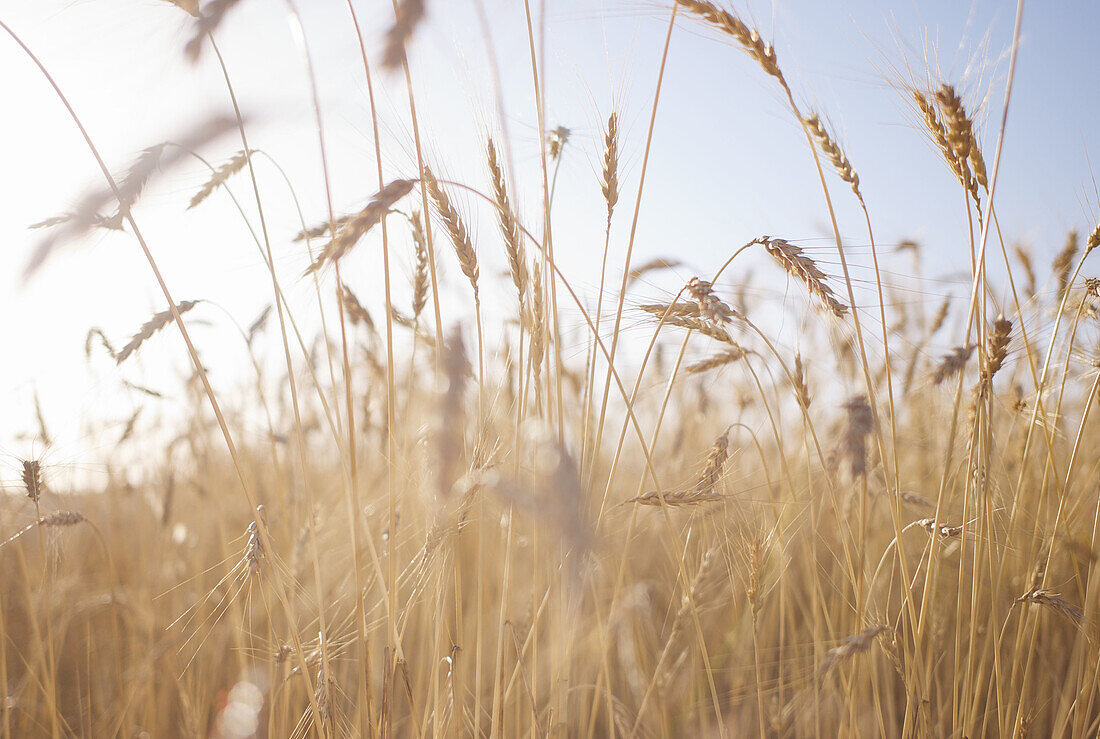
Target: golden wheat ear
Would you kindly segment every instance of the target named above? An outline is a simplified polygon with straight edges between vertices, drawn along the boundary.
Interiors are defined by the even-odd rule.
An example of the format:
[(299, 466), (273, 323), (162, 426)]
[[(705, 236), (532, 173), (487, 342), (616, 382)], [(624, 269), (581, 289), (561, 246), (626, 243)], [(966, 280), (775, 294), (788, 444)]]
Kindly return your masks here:
[(469, 281), (473, 290), (475, 302), (479, 301), (479, 269), (477, 257), (467, 227), (455, 208), (446, 192), (429, 168), (425, 166), (423, 170), (423, 176), (426, 187), (454, 247), (462, 271)]
[(520, 303), (524, 306), (528, 287), (527, 259), (518, 223), (510, 201), (504, 171), (498, 156), (497, 149), (491, 135), (487, 140), (487, 158), (493, 197), (497, 212), (499, 226), (504, 242), (512, 280), (518, 292)]
[(817, 297), (826, 308), (836, 317), (843, 318), (849, 311), (849, 307), (838, 299), (827, 281), (827, 277), (813, 259), (804, 254), (801, 248), (790, 243), (784, 239), (774, 238), (765, 236), (756, 241), (763, 244), (766, 250), (789, 274), (802, 282), (813, 297)]
[(396, 19), (394, 24), (386, 33), (381, 63), (383, 68), (391, 71), (401, 66), (406, 60), (406, 47), (417, 27), (423, 20), (426, 14), (425, 0), (400, 0), (396, 7)]
[[(174, 318), (171, 309), (155, 313), (152, 318), (145, 322), (126, 345), (122, 347), (115, 356), (116, 364), (120, 365), (144, 344), (151, 337), (166, 326)], [(189, 311), (201, 301), (195, 300), (187, 300), (179, 303), (176, 307), (176, 311), (181, 315)]]
[(211, 176), (191, 199), (187, 208), (189, 210), (195, 208), (204, 201), (219, 187), (223, 186), (235, 174), (239, 172), (247, 165), (250, 156), (255, 150), (248, 152), (241, 150), (230, 159), (215, 170)]
[[(398, 179), (390, 182), (374, 195), (366, 206), (356, 214), (343, 220), (333, 232), (331, 239), (304, 274), (312, 274), (342, 258), (353, 247), (390, 212), (394, 205), (411, 191), (416, 181), (411, 179)], [(314, 235), (315, 229), (311, 229), (301, 233), (306, 237)]]

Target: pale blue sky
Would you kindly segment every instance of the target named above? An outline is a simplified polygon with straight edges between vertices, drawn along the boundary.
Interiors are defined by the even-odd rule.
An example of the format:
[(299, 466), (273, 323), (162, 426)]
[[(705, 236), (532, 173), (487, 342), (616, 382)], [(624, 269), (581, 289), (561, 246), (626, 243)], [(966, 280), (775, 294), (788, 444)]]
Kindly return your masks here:
[[(944, 78), (965, 92), (968, 105), (981, 103), (982, 139), (990, 166), (1003, 97), (1015, 2), (754, 0), (734, 6), (771, 38), (797, 98), (826, 116), (860, 175), (891, 284), (934, 295), (963, 294), (968, 251), (961, 197), (897, 86)], [(0, 309), (7, 360), (0, 364), (0, 450), (21, 455), (28, 447), (12, 437), (34, 428), (30, 398), (39, 391), (49, 419), (74, 449), (90, 442), (73, 421), (78, 416), (126, 419), (134, 403), (116, 392), (122, 378), (175, 390), (163, 373), (184, 364), (177, 337), (162, 337), (141, 360), (118, 371), (102, 356), (87, 369), (82, 350), (87, 328), (99, 325), (120, 344), (162, 301), (130, 236), (97, 235), (65, 251), (25, 288), (17, 278), (36, 238), (24, 226), (63, 210), (100, 177), (77, 131), (41, 77), (8, 39), (0, 40), (0, 95), (7, 105), (0, 129)], [(634, 257), (676, 256), (690, 265), (641, 288), (657, 296), (695, 274), (713, 271), (733, 248), (762, 233), (791, 238), (831, 262), (822, 196), (802, 137), (771, 82), (737, 48), (685, 18), (673, 35)], [(604, 214), (597, 181), (603, 121), (614, 105), (623, 119), (623, 190), (612, 235), (613, 264), (622, 262), (668, 9), (660, 0), (550, 0), (547, 11), (547, 122), (574, 130), (561, 170), (554, 209), (555, 244), (562, 266), (586, 299), (594, 303)], [(121, 171), (143, 147), (179, 134), (214, 111), (229, 110), (223, 83), (209, 53), (193, 68), (181, 57), (191, 24), (178, 10), (159, 0), (0, 0), (0, 14), (38, 54), (70, 97), (110, 164)], [(1091, 1), (1034, 2), (1028, 4), (997, 199), (1002, 228), (1010, 241), (1031, 242), (1045, 265), (1072, 226), (1087, 231), (1097, 223), (1097, 196), (1088, 159), (1100, 149), (1100, 68), (1094, 59), (1100, 7)], [(304, 70), (280, 0), (244, 0), (217, 35), (251, 126), (252, 145), (271, 153), (290, 174), (310, 221), (325, 218), (322, 180)], [(160, 179), (135, 211), (178, 299), (208, 297), (246, 325), (271, 298), (256, 249), (224, 194), (191, 213), (183, 208), (207, 175), (190, 162)], [(499, 123), (473, 0), (429, 0), (430, 18), (413, 45), (413, 71), (425, 136), (438, 171), (484, 187), (481, 131)], [(343, 1), (300, 0), (321, 81), (336, 209), (352, 210), (374, 191), (373, 150), (362, 69)], [(522, 2), (484, 0), (499, 59), (514, 161), (516, 198), (531, 222), (539, 203), (537, 132)], [(258, 165), (280, 273), (303, 316), (310, 314), (310, 283), (296, 279), (307, 259), (289, 240), (297, 218), (284, 186), (266, 163)], [(409, 176), (415, 169), (402, 80), (378, 73), (387, 177)], [(513, 306), (492, 214), (459, 196), (478, 239), (489, 314), (502, 315)], [(245, 356), (218, 309), (208, 306), (194, 312), (197, 342), (211, 354), (216, 380), (229, 387)], [(860, 279), (869, 279), (867, 237), (858, 208), (833, 177), (840, 221)], [(762, 301), (783, 300), (788, 285), (775, 267), (751, 255), (724, 286), (752, 277), (751, 290)], [(378, 247), (365, 243), (348, 262), (347, 281), (365, 297), (380, 294)], [(357, 2), (373, 58), (390, 17), (389, 0)], [(443, 291), (449, 315), (460, 316), (468, 299), (456, 264), (444, 257)], [(910, 259), (889, 254), (894, 243), (912, 237), (926, 245), (924, 272), (932, 280), (912, 282)], [(406, 305), (410, 255), (399, 241), (393, 260), (400, 306)], [(240, 148), (229, 136), (203, 153), (218, 162)], [(232, 189), (247, 204), (247, 180), (238, 178)], [(793, 286), (786, 300), (803, 300)]]

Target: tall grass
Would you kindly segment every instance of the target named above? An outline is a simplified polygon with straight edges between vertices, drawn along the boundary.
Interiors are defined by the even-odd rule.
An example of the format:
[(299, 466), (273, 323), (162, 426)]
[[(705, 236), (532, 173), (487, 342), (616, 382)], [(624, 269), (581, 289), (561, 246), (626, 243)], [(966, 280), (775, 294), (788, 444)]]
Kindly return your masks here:
[[(954, 736), (1096, 736), (1100, 731), (1100, 518), (1095, 480), (1100, 433), (1091, 414), (1100, 385), (1093, 343), (1100, 282), (1081, 273), (1100, 240), (1100, 224), (1080, 224), (1054, 259), (1044, 288), (1038, 253), (1008, 250), (997, 219), (996, 189), (1022, 22), (1020, 2), (1000, 122), (982, 127), (952, 79), (897, 87), (965, 209), (969, 299), (893, 302), (857, 168), (820, 112), (801, 102), (776, 50), (749, 22), (713, 2), (681, 0), (661, 9), (668, 23), (641, 152), (626, 152), (619, 103), (601, 118), (594, 179), (602, 190), (598, 294), (590, 295), (555, 260), (553, 199), (561, 163), (581, 144), (546, 123), (538, 15), (524, 2), (536, 142), (510, 141), (504, 120), (476, 144), (485, 166), (454, 176), (420, 128), (411, 41), (434, 2), (395, 0), (381, 47), (371, 49), (349, 0), (348, 33), (355, 33), (367, 85), (375, 161), (355, 211), (341, 215), (333, 205), (323, 115), (307, 36), (301, 48), (314, 108), (327, 212), (302, 214), (300, 234), (269, 232), (255, 164), (263, 155), (213, 35), (238, 2), (174, 3), (194, 16), (185, 55), (215, 53), (234, 115), (142, 153), (121, 178), (107, 164), (47, 65), (0, 19), (0, 29), (31, 58), (69, 112), (105, 178), (69, 213), (33, 225), (44, 233), (27, 271), (46, 280), (58, 245), (100, 228), (126, 229), (141, 250), (165, 303), (118, 352), (104, 330), (89, 326), (86, 351), (131, 364), (153, 343), (183, 338), (190, 364), (179, 392), (185, 419), (151, 429), (136, 410), (114, 446), (139, 449), (146, 462), (139, 487), (114, 476), (101, 490), (66, 488), (45, 456), (22, 459), (0, 510), (0, 730), (3, 736)], [(641, 212), (647, 207), (645, 184), (672, 37), (690, 22), (749, 56), (804, 136), (790, 141), (817, 175), (833, 241), (828, 250), (802, 248), (788, 234), (756, 237), (670, 295), (654, 295), (645, 276), (683, 267), (675, 257), (633, 263)], [(230, 134), (241, 139), (181, 208), (231, 197), (270, 275), (270, 305), (240, 334), (252, 363), (243, 389), (218, 386), (186, 326), (216, 308), (206, 295), (178, 302), (139, 225), (142, 190), (150, 180)], [(769, 275), (803, 323), (796, 349), (731, 278), (749, 253), (771, 261)], [(406, 107), (415, 169), (394, 172), (379, 144), (375, 63)], [(341, 263), (372, 243), (385, 294), (363, 295)], [(293, 286), (315, 292), (316, 317), (289, 301), (276, 254), (296, 254), (308, 267)], [(869, 251), (852, 252), (833, 212), (849, 196), (865, 221)], [(536, 205), (521, 209), (512, 150), (538, 165)], [(449, 314), (439, 297), (444, 263), (456, 268), (467, 307)], [(395, 301), (393, 258), (411, 263), (411, 309)], [(509, 304), (482, 312), (482, 297), (495, 279), (508, 286)], [(469, 227), (472, 209), (491, 214), (492, 232)], [(581, 353), (562, 316), (583, 327)], [(233, 193), (247, 174), (253, 204)], [(639, 162), (638, 178), (619, 171), (627, 159)], [(284, 364), (273, 378), (267, 354)], [(868, 290), (852, 274), (873, 274)]]

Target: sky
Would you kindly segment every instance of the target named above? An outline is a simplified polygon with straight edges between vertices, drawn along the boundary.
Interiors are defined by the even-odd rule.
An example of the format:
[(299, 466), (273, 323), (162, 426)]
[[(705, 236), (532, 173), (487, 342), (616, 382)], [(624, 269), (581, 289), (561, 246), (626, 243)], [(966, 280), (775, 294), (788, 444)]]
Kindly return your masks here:
[[(36, 395), (62, 458), (91, 458), (111, 448), (114, 435), (144, 400), (120, 389), (126, 381), (168, 393), (154, 414), (171, 415), (187, 365), (178, 336), (165, 333), (120, 369), (104, 355), (84, 356), (85, 336), (94, 325), (120, 345), (164, 302), (131, 234), (99, 233), (67, 246), (26, 282), (21, 274), (41, 234), (26, 226), (63, 211), (103, 180), (76, 127), (40, 73), (8, 37), (0, 35), (0, 171), (0, 409), (0, 479), (13, 475), (19, 458), (42, 451), (33, 407)], [(823, 116), (859, 173), (893, 302), (966, 296), (969, 245), (959, 189), (922, 131), (905, 89), (943, 80), (955, 84), (978, 120), (987, 162), (991, 165), (1003, 103), (1016, 4), (1007, 0), (772, 0), (741, 0), (733, 8), (771, 40), (799, 104)], [(693, 275), (713, 272), (737, 246), (762, 233), (787, 238), (811, 251), (834, 275), (838, 270), (820, 187), (801, 133), (770, 79), (730, 42), (685, 17), (672, 35), (636, 232), (633, 262), (672, 256), (685, 265), (639, 286), (637, 300), (667, 297)], [(623, 192), (612, 228), (610, 274), (617, 275), (625, 253), (670, 5), (656, 0), (531, 0), (543, 52), (547, 126), (571, 129), (554, 192), (554, 244), (561, 267), (588, 306), (595, 304), (605, 214), (598, 184), (604, 121), (616, 109), (622, 122)], [(163, 0), (0, 0), (0, 14), (54, 75), (112, 169), (121, 173), (144, 147), (182, 137), (209, 116), (231, 112), (224, 80), (209, 47), (194, 66), (183, 58), (192, 20)], [(1030, 245), (1044, 266), (1074, 227), (1085, 233), (1096, 225), (1098, 196), (1090, 160), (1100, 148), (1100, 67), (1094, 60), (1100, 6), (1087, 0), (1027, 4), (996, 199), (1000, 223), (1008, 242)], [(410, 47), (412, 78), (426, 151), (437, 173), (486, 188), (483, 141), (487, 129), (507, 144), (516, 203), (528, 222), (540, 207), (538, 127), (522, 1), (481, 0), (499, 70), (501, 117), (477, 0), (427, 0), (428, 16)], [(256, 161), (259, 183), (281, 283), (312, 333), (313, 283), (299, 278), (309, 258), (290, 238), (301, 225), (293, 196), (271, 159), (287, 173), (308, 223), (327, 219), (324, 179), (305, 63), (283, 1), (242, 0), (215, 35), (248, 123), (251, 145), (272, 157)], [(224, 192), (190, 212), (186, 203), (209, 175), (196, 159), (159, 175), (134, 212), (176, 299), (205, 299), (191, 314), (196, 341), (220, 388), (234, 388), (249, 364), (239, 333), (271, 300), (270, 281), (248, 229)], [(337, 212), (355, 211), (376, 189), (369, 102), (357, 41), (343, 0), (298, 0), (319, 86), (333, 204)], [(403, 77), (374, 71), (386, 179), (415, 175), (415, 153)], [(455, 200), (470, 224), (482, 265), (486, 313), (502, 318), (515, 309), (492, 211), (456, 192)], [(765, 305), (805, 302), (774, 265), (752, 253), (731, 269), (723, 290), (744, 290)], [(855, 202), (830, 174), (840, 225), (859, 285), (871, 278), (867, 231)], [(369, 238), (345, 261), (344, 278), (378, 316), (382, 293), (379, 244)], [(388, 0), (355, 0), (370, 58), (375, 63), (393, 11)], [(468, 316), (470, 295), (450, 254), (440, 257), (444, 316)], [(398, 307), (407, 307), (413, 258), (407, 237), (397, 235), (391, 259)], [(568, 357), (583, 359), (582, 318), (563, 308)], [(231, 135), (205, 145), (200, 153), (216, 165), (238, 151), (241, 142)], [(229, 184), (255, 225), (255, 202), (245, 176)], [(920, 266), (892, 248), (908, 238), (923, 246)], [(796, 321), (783, 337), (793, 351), (799, 345)]]

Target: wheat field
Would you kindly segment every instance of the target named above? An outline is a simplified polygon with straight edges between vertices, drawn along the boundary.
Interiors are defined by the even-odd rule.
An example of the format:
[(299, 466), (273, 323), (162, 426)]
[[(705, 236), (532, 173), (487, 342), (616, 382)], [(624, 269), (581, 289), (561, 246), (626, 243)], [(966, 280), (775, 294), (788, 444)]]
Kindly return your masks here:
[[(129, 161), (108, 161), (49, 62), (0, 17), (4, 43), (15, 45), (102, 173), (97, 183), (59, 182), (58, 215), (29, 225), (22, 280), (47, 282), (72, 253), (107, 232), (140, 260), (159, 307), (121, 329), (85, 325), (79, 306), (64, 308), (86, 333), (86, 370), (107, 378), (133, 405), (119, 426), (89, 424), (103, 457), (92, 482), (67, 474), (51, 444), (49, 413), (9, 421), (33, 428), (28, 445), (8, 451), (0, 513), (0, 734), (4, 737), (1050, 737), (1100, 736), (1100, 511), (1097, 498), (1100, 285), (1085, 263), (1100, 242), (1100, 222), (1081, 219), (1053, 257), (1000, 230), (996, 192), (1012, 122), (1012, 83), (1028, 20), (1020, 0), (996, 85), (983, 92), (935, 71), (886, 76), (876, 93), (892, 97), (958, 211), (951, 269), (964, 271), (953, 292), (905, 289), (898, 264), (931, 269), (944, 257), (915, 240), (880, 243), (857, 167), (860, 141), (844, 142), (833, 123), (846, 113), (819, 102), (750, 16), (708, 0), (671, 0), (645, 5), (665, 44), (627, 100), (598, 101), (584, 138), (545, 111), (540, 3), (514, 0), (521, 24), (506, 29), (530, 54), (510, 61), (529, 78), (531, 134), (490, 108), (466, 149), (480, 164), (457, 168), (419, 115), (417, 39), (440, 0), (329, 3), (355, 46), (351, 70), (363, 84), (360, 129), (370, 162), (356, 193), (334, 193), (313, 51), (328, 41), (302, 31), (298, 52), (313, 117), (299, 146), (319, 151), (323, 179), (275, 185), (263, 138), (279, 121), (254, 122), (217, 43), (224, 23), (256, 0), (171, 0), (170, 21), (183, 30), (176, 63), (213, 65), (225, 110), (165, 143), (135, 144)], [(824, 236), (717, 234), (706, 251), (638, 257), (639, 214), (689, 207), (644, 198), (671, 42), (686, 33), (766, 91), (791, 157), (811, 179)], [(190, 214), (224, 206), (260, 271), (267, 302), (245, 316), (221, 313), (215, 295), (180, 294), (142, 215), (148, 188), (197, 166), (202, 185), (172, 194), (172, 207)], [(582, 180), (591, 197), (584, 273), (561, 266), (578, 245), (554, 205)], [(376, 96), (400, 105), (407, 165), (383, 150)], [(493, 6), (469, 2), (470, 37), (488, 46)], [(146, 384), (129, 372), (169, 346), (176, 360)], [(208, 324), (231, 325), (232, 352), (203, 345)], [(320, 184), (298, 212), (285, 194)], [(304, 0), (270, 3), (296, 23)], [(750, 176), (783, 181), (782, 169)], [(481, 93), (503, 96), (488, 78)]]

